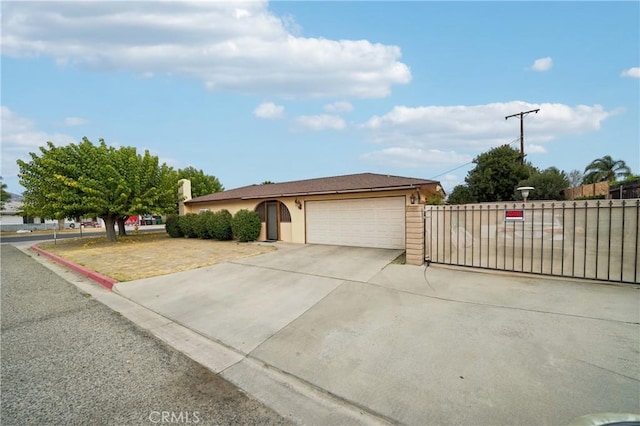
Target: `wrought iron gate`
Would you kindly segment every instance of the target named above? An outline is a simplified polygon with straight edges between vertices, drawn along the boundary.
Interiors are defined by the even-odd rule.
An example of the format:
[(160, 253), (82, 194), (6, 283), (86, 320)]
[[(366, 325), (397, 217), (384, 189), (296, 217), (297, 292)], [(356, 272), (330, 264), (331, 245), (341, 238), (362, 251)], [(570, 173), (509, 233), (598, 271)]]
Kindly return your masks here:
[(457, 205), (425, 207), (425, 255), (427, 260), (436, 263), (540, 274), (632, 283), (638, 283), (640, 279), (639, 227), (640, 217), (640, 199), (627, 200), (597, 200), (574, 202), (543, 202)]

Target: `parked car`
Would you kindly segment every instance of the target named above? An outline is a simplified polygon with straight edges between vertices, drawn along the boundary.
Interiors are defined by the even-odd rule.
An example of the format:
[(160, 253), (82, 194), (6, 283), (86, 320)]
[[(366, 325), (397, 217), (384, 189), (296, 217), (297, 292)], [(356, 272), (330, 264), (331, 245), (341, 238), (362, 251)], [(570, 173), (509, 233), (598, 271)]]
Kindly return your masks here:
[(91, 227), (96, 228), (100, 227), (100, 226), (99, 222), (93, 221), (82, 221), (80, 225), (80, 226), (84, 228)]
[(143, 215), (140, 220), (140, 224), (143, 225), (149, 225), (162, 224), (162, 217), (158, 215)]

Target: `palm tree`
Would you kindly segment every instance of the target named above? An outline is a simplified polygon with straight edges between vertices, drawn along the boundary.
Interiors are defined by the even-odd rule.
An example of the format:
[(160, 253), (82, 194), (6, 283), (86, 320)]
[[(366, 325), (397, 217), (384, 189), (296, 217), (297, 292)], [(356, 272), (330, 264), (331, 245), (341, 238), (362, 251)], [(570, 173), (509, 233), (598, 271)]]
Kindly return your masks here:
[(611, 156), (607, 155), (603, 157), (593, 160), (585, 169), (583, 183), (588, 184), (603, 181), (613, 182), (618, 178), (625, 178), (631, 175), (631, 171), (630, 169), (623, 160), (613, 160)]
[(12, 197), (11, 194), (6, 191), (7, 187), (7, 185), (6, 184), (2, 182), (2, 178), (0, 175), (0, 208), (4, 209), (4, 203), (7, 201), (11, 200)]

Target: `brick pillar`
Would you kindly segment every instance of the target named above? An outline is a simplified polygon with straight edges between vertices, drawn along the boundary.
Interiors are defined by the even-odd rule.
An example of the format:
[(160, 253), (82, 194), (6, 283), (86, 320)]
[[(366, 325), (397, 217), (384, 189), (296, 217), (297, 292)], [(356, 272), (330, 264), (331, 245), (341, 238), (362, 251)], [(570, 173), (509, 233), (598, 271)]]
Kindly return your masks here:
[(414, 205), (406, 205), (406, 263), (412, 265), (423, 265), (425, 257), (424, 248), (425, 234), (423, 213), (424, 209), (424, 205), (420, 204)]

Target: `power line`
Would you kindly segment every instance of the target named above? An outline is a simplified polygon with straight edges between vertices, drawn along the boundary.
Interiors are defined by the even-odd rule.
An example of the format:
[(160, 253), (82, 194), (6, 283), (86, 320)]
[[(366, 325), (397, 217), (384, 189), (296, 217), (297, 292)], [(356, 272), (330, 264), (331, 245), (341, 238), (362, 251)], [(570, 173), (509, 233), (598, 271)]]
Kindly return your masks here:
[[(473, 160), (470, 161), (454, 168), (434, 176), (430, 178), (428, 178), (432, 180), (436, 178), (454, 171), (473, 163)], [(511, 145), (520, 140), (518, 139), (514, 139), (514, 140), (508, 143), (507, 145)]]
[(474, 161), (471, 161), (466, 163), (449, 170), (437, 175), (430, 178), (428, 178), (432, 180), (434, 179), (441, 176), (459, 169), (468, 165), (472, 163)]

